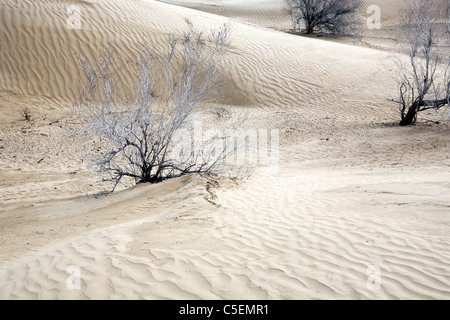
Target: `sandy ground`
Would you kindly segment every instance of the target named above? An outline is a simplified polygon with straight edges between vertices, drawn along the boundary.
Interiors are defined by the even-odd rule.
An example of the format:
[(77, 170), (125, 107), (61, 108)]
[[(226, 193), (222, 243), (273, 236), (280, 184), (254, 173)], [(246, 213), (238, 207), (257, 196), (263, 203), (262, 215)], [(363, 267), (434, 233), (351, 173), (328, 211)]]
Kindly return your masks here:
[[(362, 41), (298, 36), (283, 32), (290, 27), (279, 0), (126, 1), (122, 0), (38, 1), (2, 1), (0, 8), (0, 299), (450, 299), (450, 131), (443, 114), (425, 113), (416, 127), (398, 128), (398, 116), (387, 99), (396, 96), (386, 57), (395, 44), (396, 10), (402, 6), (402, 1), (369, 1), (380, 5), (386, 29), (374, 30)], [(215, 124), (214, 111), (221, 107), (233, 116), (246, 109), (255, 128), (280, 130), (280, 163), (277, 172), (258, 167), (246, 181), (195, 175), (167, 181), (155, 185), (123, 186), (106, 197), (98, 192), (108, 189), (82, 158), (83, 152), (102, 152), (102, 144), (70, 134), (77, 121), (68, 112), (80, 86), (80, 73), (75, 57), (81, 54), (92, 60), (111, 43), (123, 54), (132, 53), (139, 41), (147, 41), (157, 50), (163, 47), (168, 35), (184, 27), (184, 18), (190, 18), (197, 27), (208, 29), (227, 21), (232, 27), (231, 46), (219, 75), (227, 83), (218, 104), (213, 105), (207, 120)], [(80, 9), (82, 29), (67, 28), (68, 6), (75, 4)], [(28, 106), (32, 121), (25, 121), (19, 111)], [(440, 124), (430, 123), (426, 119), (442, 120)]]

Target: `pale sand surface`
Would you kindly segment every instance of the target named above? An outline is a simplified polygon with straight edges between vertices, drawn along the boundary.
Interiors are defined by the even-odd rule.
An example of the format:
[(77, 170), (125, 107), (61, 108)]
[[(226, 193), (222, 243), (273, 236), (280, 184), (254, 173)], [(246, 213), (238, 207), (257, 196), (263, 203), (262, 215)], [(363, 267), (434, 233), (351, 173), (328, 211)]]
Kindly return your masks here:
[[(412, 299), (450, 299), (450, 131), (445, 123), (429, 125), (422, 122), (427, 119), (440, 119), (441, 115), (425, 114), (417, 126), (408, 128), (395, 127), (398, 117), (387, 99), (395, 96), (395, 83), (390, 76), (386, 57), (395, 37), (396, 10), (402, 6), (402, 1), (369, 1), (381, 5), (388, 32), (374, 31), (367, 42), (297, 36), (282, 32), (290, 27), (279, 1), (266, 0), (128, 1), (122, 0), (60, 1), (41, 0), (37, 1), (1, 1), (0, 6), (0, 299)], [(268, 171), (258, 167), (248, 180), (240, 181), (208, 176), (189, 176), (155, 185), (124, 186), (107, 197), (95, 197), (96, 193), (106, 188), (80, 157), (83, 150), (102, 151), (101, 143), (72, 136), (68, 130), (77, 123), (69, 114), (69, 108), (79, 89), (80, 73), (74, 58), (82, 53), (92, 60), (111, 43), (124, 55), (132, 53), (139, 41), (149, 41), (155, 50), (161, 50), (170, 34), (184, 27), (184, 18), (190, 18), (198, 28), (209, 29), (227, 21), (232, 27), (231, 47), (219, 75), (226, 83), (219, 103), (208, 107), (225, 109), (232, 117), (246, 108), (253, 128), (280, 129), (280, 167), (278, 171)], [(81, 7), (82, 29), (73, 31), (66, 26), (67, 8), (72, 3)], [(80, 269), (82, 288), (71, 290), (67, 285), (71, 265)], [(371, 288), (369, 267), (380, 270), (380, 288)], [(20, 106), (30, 106), (32, 122), (23, 121), (19, 113)], [(212, 110), (206, 113), (208, 123), (221, 125)]]

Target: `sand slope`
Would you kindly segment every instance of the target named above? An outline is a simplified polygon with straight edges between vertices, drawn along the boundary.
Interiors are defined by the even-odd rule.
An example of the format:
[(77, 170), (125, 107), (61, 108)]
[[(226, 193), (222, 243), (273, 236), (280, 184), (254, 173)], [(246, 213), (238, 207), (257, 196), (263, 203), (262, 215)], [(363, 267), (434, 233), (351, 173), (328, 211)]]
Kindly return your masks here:
[[(110, 46), (117, 48), (121, 56), (130, 56), (140, 42), (148, 42), (157, 51), (163, 47), (168, 35), (184, 28), (184, 17), (192, 19), (199, 28), (211, 29), (225, 19), (176, 6), (150, 1), (92, 1), (76, 3), (80, 11), (82, 29), (69, 29), (67, 20), (72, 16), (67, 11), (68, 3), (63, 2), (41, 1), (34, 3), (27, 1), (10, 2), (2, 3), (1, 52), (0, 88), (10, 94), (40, 96), (72, 102), (81, 86), (80, 69), (77, 64), (77, 56), (82, 55), (93, 61)], [(227, 104), (286, 106), (302, 103), (315, 104), (309, 98), (315, 98), (322, 104), (324, 100), (334, 101), (337, 95), (345, 95), (345, 90), (360, 91), (365, 82), (372, 81), (378, 67), (366, 61), (376, 59), (377, 52), (361, 49), (356, 53), (353, 47), (347, 47), (280, 33), (262, 31), (258, 28), (236, 24), (229, 59), (226, 64), (232, 67), (222, 72), (229, 89), (222, 94)], [(357, 78), (350, 77), (347, 72), (361, 70)], [(341, 59), (351, 53), (356, 58), (352, 61)], [(262, 52), (257, 57), (254, 52)]]
[[(450, 298), (450, 156), (450, 134), (445, 124), (402, 128), (391, 125), (398, 118), (386, 99), (395, 93), (395, 84), (388, 74), (384, 51), (332, 41), (297, 36), (270, 29), (283, 18), (279, 2), (266, 0), (188, 1), (60, 1), (41, 0), (37, 1), (3, 1), (0, 6), (0, 181), (0, 299), (441, 299)], [(67, 113), (82, 80), (74, 56), (81, 53), (92, 59), (112, 43), (124, 55), (131, 54), (139, 41), (148, 40), (156, 50), (162, 50), (169, 34), (183, 30), (186, 16), (201, 28), (209, 29), (226, 21), (232, 25), (231, 47), (220, 73), (226, 83), (219, 102), (211, 107), (225, 109), (232, 117), (246, 107), (253, 128), (280, 130), (280, 167), (277, 173), (258, 168), (247, 181), (234, 181), (215, 177), (194, 175), (154, 185), (140, 185), (105, 196), (97, 193), (105, 188), (80, 156), (84, 151), (102, 152), (102, 145), (97, 141), (86, 141), (68, 131), (77, 123)], [(67, 29), (68, 5), (79, 5), (83, 29)], [(21, 119), (18, 109), (23, 105), (31, 107), (33, 120), (29, 123)], [(402, 2), (377, 1), (383, 8), (400, 7)], [(214, 112), (205, 112), (211, 125), (221, 125)], [(379, 287), (372, 285), (373, 270), (379, 270)], [(80, 272), (80, 288), (74, 288), (74, 270)]]

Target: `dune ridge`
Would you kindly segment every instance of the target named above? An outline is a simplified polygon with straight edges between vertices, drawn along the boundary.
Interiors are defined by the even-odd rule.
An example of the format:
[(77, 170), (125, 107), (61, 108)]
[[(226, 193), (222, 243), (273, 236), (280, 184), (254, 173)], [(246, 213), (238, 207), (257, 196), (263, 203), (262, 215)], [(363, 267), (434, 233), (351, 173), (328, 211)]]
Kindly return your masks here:
[[(2, 4), (3, 24), (1, 37), (3, 41), (1, 56), (1, 88), (18, 94), (45, 96), (70, 102), (76, 98), (82, 83), (81, 71), (77, 64), (77, 57), (82, 55), (93, 61), (110, 46), (117, 48), (121, 56), (130, 57), (137, 48), (138, 43), (148, 41), (156, 51), (163, 49), (168, 36), (175, 30), (183, 30), (183, 17), (191, 17), (199, 27), (211, 28), (219, 23), (214, 21), (215, 17), (193, 10), (186, 9), (153, 1), (137, 2), (110, 1), (80, 2), (76, 4), (80, 9), (82, 29), (69, 29), (66, 24), (70, 16), (67, 12), (68, 3), (45, 1), (35, 4), (25, 1), (20, 1), (14, 5), (10, 2)], [(346, 90), (345, 81), (338, 78), (351, 68), (339, 56), (334, 58), (329, 54), (345, 55), (355, 51), (353, 47), (347, 47), (337, 44), (325, 44), (318, 40), (301, 38), (278, 32), (263, 32), (252, 26), (236, 25), (229, 57), (225, 64), (234, 68), (223, 70), (223, 78), (227, 88), (222, 95), (226, 103), (237, 105), (292, 106), (299, 103), (301, 96), (319, 97), (318, 105), (335, 100), (331, 97), (321, 97), (328, 94), (328, 88), (338, 85), (334, 90), (341, 94)], [(361, 49), (361, 69), (367, 65), (365, 59), (372, 60), (377, 53)], [(377, 70), (369, 70), (359, 77), (369, 79), (373, 77)], [(357, 79), (347, 86), (358, 92), (357, 85), (362, 83), (361, 79)], [(323, 83), (322, 88), (307, 80), (313, 73), (317, 78), (317, 83)], [(264, 53), (260, 60), (253, 54), (256, 50)], [(283, 44), (283, 58), (279, 56), (280, 51), (276, 48)], [(155, 12), (162, 10), (168, 15), (158, 16)], [(261, 37), (252, 37), (255, 32), (261, 33)], [(18, 12), (28, 18), (21, 19)], [(19, 31), (13, 32), (12, 26)], [(315, 100), (306, 102), (313, 104)]]

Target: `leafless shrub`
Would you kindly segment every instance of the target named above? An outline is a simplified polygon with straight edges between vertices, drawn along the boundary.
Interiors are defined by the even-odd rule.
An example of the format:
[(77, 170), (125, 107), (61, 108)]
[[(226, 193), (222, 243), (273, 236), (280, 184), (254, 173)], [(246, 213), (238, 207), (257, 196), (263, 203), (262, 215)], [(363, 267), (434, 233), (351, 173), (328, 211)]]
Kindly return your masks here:
[(32, 119), (32, 114), (31, 109), (27, 106), (21, 106), (19, 110), (20, 115), (21, 115), (24, 120), (30, 122)]
[(227, 25), (210, 34), (197, 31), (189, 20), (187, 21), (188, 31), (181, 36), (173, 36), (169, 39), (166, 51), (162, 54), (155, 53), (149, 46), (141, 45), (139, 51), (134, 56), (121, 59), (113, 49), (101, 55), (97, 65), (93, 65), (83, 58), (79, 59), (86, 79), (85, 84), (75, 105), (75, 112), (83, 121), (85, 132), (96, 136), (105, 141), (106, 150), (96, 162), (99, 171), (109, 173), (108, 181), (114, 182), (113, 191), (124, 176), (133, 179), (136, 183), (155, 182), (192, 173), (215, 173), (223, 163), (223, 159), (229, 151), (227, 144), (216, 143), (226, 138), (219, 136), (211, 137), (208, 146), (202, 145), (202, 148), (190, 148), (191, 144), (179, 144), (180, 140), (196, 119), (195, 107), (202, 103), (214, 99), (214, 94), (220, 84), (217, 79), (218, 68), (227, 49), (230, 29)]
[(227, 118), (231, 117), (231, 115), (230, 111), (222, 107), (217, 107), (209, 110), (209, 112), (215, 115), (219, 118)]
[(284, 0), (287, 6), (288, 13), (290, 14), (293, 25), (295, 31), (300, 32), (306, 32), (306, 34), (311, 34), (315, 32), (322, 32), (340, 35), (355, 35), (358, 24), (357, 12), (361, 5), (361, 0)]
[(402, 42), (402, 48), (403, 54), (394, 58), (397, 67), (396, 76), (398, 83), (399, 94), (397, 99), (390, 100), (398, 105), (401, 118), (400, 125), (404, 126), (416, 123), (419, 112), (431, 109), (437, 110), (445, 105), (449, 105), (450, 95), (450, 79), (449, 74), (450, 60), (448, 55), (442, 49), (442, 44), (448, 40), (448, 16), (444, 30), (441, 22), (442, 18), (438, 17), (439, 8), (433, 1), (425, 0), (416, 0), (411, 2), (409, 7), (402, 15), (404, 38)]

